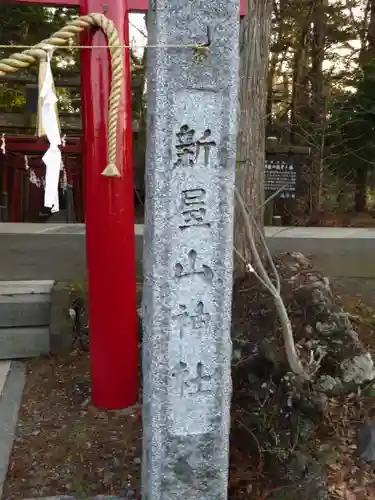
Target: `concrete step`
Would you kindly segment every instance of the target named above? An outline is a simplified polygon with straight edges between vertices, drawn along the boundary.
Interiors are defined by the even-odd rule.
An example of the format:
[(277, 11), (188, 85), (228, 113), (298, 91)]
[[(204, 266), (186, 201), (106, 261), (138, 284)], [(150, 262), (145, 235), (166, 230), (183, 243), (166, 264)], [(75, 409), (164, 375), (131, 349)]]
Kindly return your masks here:
[(49, 325), (50, 319), (51, 293), (54, 281), (0, 281), (0, 330), (3, 328), (13, 328), (28, 327), (45, 326)]
[(50, 333), (49, 328), (50, 322), (52, 289), (55, 283), (51, 280), (46, 281), (0, 281), (0, 360), (5, 360), (35, 357), (50, 354)]
[(37, 357), (50, 354), (50, 341), (49, 326), (44, 327), (7, 328), (0, 328), (0, 360), (19, 359)]

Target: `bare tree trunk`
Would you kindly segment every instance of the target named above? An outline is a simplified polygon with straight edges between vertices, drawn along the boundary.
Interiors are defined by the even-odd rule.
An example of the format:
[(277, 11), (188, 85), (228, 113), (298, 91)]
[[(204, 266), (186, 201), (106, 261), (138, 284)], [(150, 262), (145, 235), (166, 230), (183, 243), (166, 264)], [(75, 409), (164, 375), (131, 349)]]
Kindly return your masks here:
[(298, 145), (306, 145), (306, 128), (310, 121), (310, 103), (309, 80), (309, 60), (311, 41), (311, 27), (313, 11), (315, 3), (312, 2), (306, 6), (306, 17), (301, 17), (298, 28), (299, 34), (299, 40), (295, 50), (294, 58), (293, 79), (291, 114), (291, 139), (293, 144)]
[(273, 52), (270, 58), (268, 71), (267, 82), (267, 94), (266, 117), (266, 127), (270, 127), (272, 130), (273, 116), (272, 118), (273, 98), (273, 88), (274, 80), (279, 58), (279, 54), (277, 52)]
[(355, 180), (355, 209), (356, 213), (364, 213), (367, 209), (367, 189), (368, 167), (366, 164), (362, 164), (356, 169)]
[(326, 13), (328, 5), (327, 0), (316, 0), (313, 15), (313, 33), (311, 53), (312, 66), (311, 71), (311, 128), (312, 146), (311, 163), (310, 204), (310, 215), (319, 210), (320, 210), (323, 172), (323, 157), (326, 126), (326, 108), (325, 89), (323, 67), (325, 55)]
[[(240, 109), (239, 132), (237, 144), (237, 159), (236, 184), (242, 198), (260, 226), (263, 227), (264, 175), (265, 151), (265, 135), (267, 95), (267, 84), (268, 64), (271, 30), (272, 0), (247, 0), (247, 15), (242, 22), (240, 45), (241, 57), (240, 76), (241, 80), (240, 91)], [(241, 212), (236, 208), (234, 237), (235, 247), (249, 263), (251, 259), (246, 237)], [(244, 273), (244, 263), (237, 259), (235, 265), (235, 275)], [(257, 244), (259, 237), (254, 234)]]
[[(366, 9), (369, 17), (367, 35), (365, 39), (365, 45), (362, 45), (359, 61), (364, 74), (364, 77), (370, 79), (373, 74), (373, 64), (375, 60), (375, 0), (368, 0)], [(355, 211), (358, 213), (363, 212), (367, 210), (367, 182), (369, 167), (368, 168), (369, 162), (374, 158), (362, 160), (360, 164), (356, 165), (355, 170), (356, 171), (355, 178), (356, 187), (355, 190)]]

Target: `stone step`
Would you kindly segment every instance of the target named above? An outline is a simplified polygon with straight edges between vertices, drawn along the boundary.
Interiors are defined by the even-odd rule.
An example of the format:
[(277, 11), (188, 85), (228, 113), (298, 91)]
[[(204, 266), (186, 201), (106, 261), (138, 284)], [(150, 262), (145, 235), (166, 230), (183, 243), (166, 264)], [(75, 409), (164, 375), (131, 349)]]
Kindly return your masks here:
[(44, 326), (49, 325), (50, 319), (51, 293), (53, 286), (53, 281), (0, 281), (0, 329), (5, 328), (12, 328)]
[(36, 357), (50, 354), (50, 341), (49, 326), (41, 326), (39, 327), (9, 328), (0, 328), (0, 360), (18, 359)]
[(53, 280), (17, 280), (15, 281), (0, 281), (0, 294), (7, 294), (11, 295), (18, 294), (37, 294), (50, 293), (52, 289), (54, 282)]

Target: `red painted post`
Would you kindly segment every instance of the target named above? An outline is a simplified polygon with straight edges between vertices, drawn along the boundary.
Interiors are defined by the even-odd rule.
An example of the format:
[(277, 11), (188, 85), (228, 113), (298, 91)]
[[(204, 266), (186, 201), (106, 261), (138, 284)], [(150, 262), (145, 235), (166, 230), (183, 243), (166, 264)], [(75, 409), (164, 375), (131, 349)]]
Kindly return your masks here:
[[(136, 293), (132, 158), (132, 123), (129, 49), (123, 50), (125, 72), (122, 88), (122, 101), (118, 124), (118, 145), (117, 164), (121, 173), (121, 178), (105, 178), (101, 173), (107, 161), (108, 100), (111, 74), (108, 50), (101, 48), (81, 49), (81, 65), (84, 143), (83, 147), (86, 217), (86, 244), (89, 297), (91, 366), (92, 376), (92, 399), (95, 406), (107, 409), (127, 408), (138, 400), (138, 353), (137, 338)], [(82, 0), (80, 11), (82, 15), (95, 12), (101, 12), (114, 21), (122, 43), (129, 45), (128, 13), (126, 0), (108, 0), (104, 11), (102, 0)], [(96, 30), (82, 36), (82, 45), (106, 45), (106, 39), (100, 30)]]

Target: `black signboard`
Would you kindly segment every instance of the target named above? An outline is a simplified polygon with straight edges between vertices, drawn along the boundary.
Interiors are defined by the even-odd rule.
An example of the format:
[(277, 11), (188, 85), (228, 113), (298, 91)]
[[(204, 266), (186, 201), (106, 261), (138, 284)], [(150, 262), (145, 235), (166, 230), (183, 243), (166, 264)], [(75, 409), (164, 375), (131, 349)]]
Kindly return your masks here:
[(298, 161), (296, 157), (284, 155), (269, 155), (266, 160), (265, 169), (265, 190), (268, 196), (278, 192), (277, 198), (294, 200), (296, 198), (300, 182), (300, 161)]

